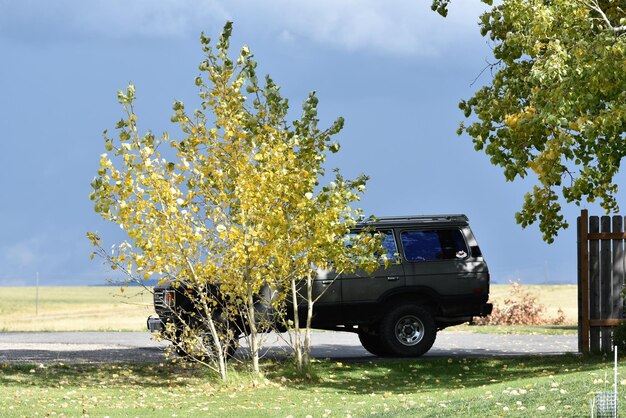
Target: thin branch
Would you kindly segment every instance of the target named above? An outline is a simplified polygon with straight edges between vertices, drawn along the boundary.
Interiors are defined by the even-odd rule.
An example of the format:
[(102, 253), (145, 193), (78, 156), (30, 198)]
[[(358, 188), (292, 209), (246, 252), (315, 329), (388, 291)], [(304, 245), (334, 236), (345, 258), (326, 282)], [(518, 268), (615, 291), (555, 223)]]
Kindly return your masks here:
[(618, 26), (613, 26), (611, 22), (596, 0), (579, 0), (579, 2), (588, 8), (598, 13), (608, 28), (617, 34), (621, 34), (626, 32), (626, 25)]
[(474, 85), (486, 70), (488, 69), (492, 70), (492, 76), (493, 74), (493, 68), (500, 64), (501, 64), (502, 60), (500, 60), (494, 63), (489, 63), (487, 60), (487, 65), (483, 68), (472, 82), (471, 81), (470, 87), (473, 87)]

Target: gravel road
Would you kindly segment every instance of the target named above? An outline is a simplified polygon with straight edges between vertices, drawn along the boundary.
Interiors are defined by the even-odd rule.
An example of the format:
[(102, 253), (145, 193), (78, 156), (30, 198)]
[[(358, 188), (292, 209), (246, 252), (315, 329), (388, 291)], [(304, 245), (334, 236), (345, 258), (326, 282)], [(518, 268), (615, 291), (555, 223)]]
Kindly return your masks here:
[[(160, 362), (164, 361), (165, 350), (169, 343), (153, 341), (149, 332), (46, 332), (12, 333), (0, 333), (0, 363), (21, 364), (62, 363)], [(534, 355), (551, 355), (577, 352), (577, 335), (511, 335), (477, 334), (462, 332), (446, 331), (438, 334), (435, 345), (424, 357), (488, 357)], [(312, 337), (312, 356), (316, 358), (331, 358), (346, 361), (360, 361), (375, 358), (362, 348), (356, 334), (341, 332), (313, 332)], [(284, 356), (288, 346), (284, 339), (284, 335), (267, 334), (268, 356), (280, 357)], [(245, 355), (245, 348), (238, 350), (237, 355)]]

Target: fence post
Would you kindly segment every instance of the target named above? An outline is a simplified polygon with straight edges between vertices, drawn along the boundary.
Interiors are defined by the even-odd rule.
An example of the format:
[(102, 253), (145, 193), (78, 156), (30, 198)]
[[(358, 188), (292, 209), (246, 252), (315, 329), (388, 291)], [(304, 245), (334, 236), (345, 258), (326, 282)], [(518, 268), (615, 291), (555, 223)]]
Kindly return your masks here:
[[(613, 254), (612, 267), (613, 271), (612, 290), (613, 297), (611, 309), (611, 318), (618, 319), (622, 319), (623, 311), (623, 299), (622, 291), (624, 283), (624, 275), (625, 271), (624, 266), (624, 244), (623, 239), (613, 239)], [(624, 233), (622, 216), (613, 216), (613, 233)]]
[(581, 250), (582, 246), (581, 233), (581, 219), (580, 215), (577, 219), (577, 299), (578, 339), (578, 352), (581, 353), (583, 352), (582, 323), (582, 317), (583, 319), (582, 310), (583, 301), (582, 292), (582, 261)]
[[(595, 321), (601, 319), (599, 297), (600, 299), (600, 270), (599, 266), (600, 260), (599, 255), (599, 240), (596, 238), (590, 240), (589, 245), (589, 321)], [(598, 326), (592, 326), (590, 329), (590, 352), (600, 352), (600, 334)], [(599, 232), (599, 219), (596, 215), (589, 217), (589, 233), (597, 235)]]
[[(597, 319), (607, 319), (612, 318), (612, 312), (613, 298), (612, 293), (613, 289), (612, 282), (613, 262), (612, 264), (611, 246), (612, 242), (608, 239), (602, 239), (600, 242), (600, 276), (599, 289), (600, 301), (599, 299), (600, 317)], [(601, 351), (607, 353), (612, 352), (611, 337), (611, 328), (607, 326), (600, 327), (601, 343)], [(601, 216), (601, 232), (611, 234), (611, 217), (607, 216)]]
[(579, 324), (579, 347), (583, 353), (589, 353), (590, 345), (589, 312), (589, 252), (588, 229), (589, 223), (587, 210), (583, 208), (579, 222), (580, 228), (580, 242), (579, 249), (580, 265), (579, 296), (581, 308), (579, 315), (580, 320)]

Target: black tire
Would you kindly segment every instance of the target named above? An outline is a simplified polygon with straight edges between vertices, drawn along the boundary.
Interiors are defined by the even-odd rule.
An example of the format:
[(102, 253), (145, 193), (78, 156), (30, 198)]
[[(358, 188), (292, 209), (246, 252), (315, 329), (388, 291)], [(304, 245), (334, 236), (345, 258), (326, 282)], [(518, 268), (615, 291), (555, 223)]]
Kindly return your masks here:
[(432, 346), (436, 338), (437, 330), (434, 320), (429, 310), (422, 306), (410, 304), (404, 304), (390, 310), (385, 316), (380, 325), (380, 333), (381, 341), (385, 346), (391, 355), (403, 357), (417, 357), (422, 355), (428, 351)]
[[(238, 347), (238, 339), (230, 334), (228, 335), (221, 335), (220, 337), (222, 348), (225, 352), (226, 360), (227, 360), (233, 357)], [(208, 330), (207, 332), (201, 333), (200, 337), (202, 342), (201, 341), (201, 346), (202, 354), (210, 358), (215, 356), (216, 352), (212, 336)]]
[[(175, 338), (173, 342), (176, 352), (179, 356), (190, 360), (208, 358), (212, 358), (216, 356), (215, 348), (212, 336), (208, 330), (195, 329), (191, 333), (193, 340), (184, 341), (186, 338), (182, 329), (177, 329)], [(233, 357), (238, 347), (238, 338), (232, 334), (227, 335), (221, 335), (222, 348), (226, 344), (226, 360)]]
[(386, 347), (381, 340), (380, 336), (364, 333), (358, 333), (359, 339), (363, 347), (370, 353), (376, 356), (382, 357), (389, 356), (389, 351)]

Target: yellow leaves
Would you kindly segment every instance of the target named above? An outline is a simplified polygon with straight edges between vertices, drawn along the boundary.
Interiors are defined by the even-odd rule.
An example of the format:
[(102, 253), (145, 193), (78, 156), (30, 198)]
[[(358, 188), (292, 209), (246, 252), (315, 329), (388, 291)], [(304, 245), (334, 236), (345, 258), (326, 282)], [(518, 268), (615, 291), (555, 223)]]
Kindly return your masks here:
[[(115, 165), (105, 153), (101, 159), (102, 173), (114, 172), (114, 164), (119, 170), (112, 182), (99, 172), (106, 189), (96, 195), (101, 206), (112, 206), (110, 219), (125, 229), (134, 246), (125, 248), (109, 258), (138, 277), (147, 278), (155, 274), (165, 274), (194, 283), (219, 280), (222, 289), (229, 289), (231, 298), (241, 300), (252, 289), (256, 290), (268, 280), (276, 289), (296, 274), (300, 277), (311, 272), (311, 265), (328, 266), (331, 260), (342, 268), (355, 268), (340, 239), (348, 230), (344, 224), (354, 216), (349, 204), (357, 199), (354, 191), (364, 191), (364, 185), (352, 186), (338, 175), (329, 192), (319, 193), (315, 187), (324, 170), (325, 152), (339, 150), (338, 145), (329, 143), (331, 134), (322, 134), (310, 119), (317, 114), (317, 99), (309, 97), (307, 116), (295, 129), (286, 123), (286, 112), (277, 85), (259, 91), (259, 102), (248, 106), (242, 91), (248, 75), (236, 66), (218, 66), (207, 58), (208, 84), (201, 83), (202, 110), (188, 116), (182, 103), (175, 103), (173, 120), (177, 121), (186, 136), (172, 143), (177, 159), (169, 162), (156, 153), (159, 144), (168, 139), (166, 134), (161, 142), (148, 134), (140, 139), (133, 132), (135, 120), (130, 92), (124, 104), (128, 117), (119, 129), (126, 129), (114, 157)], [(372, 239), (364, 240), (359, 255), (362, 260), (375, 245)], [(209, 129), (205, 125), (207, 118), (216, 124)]]
[(578, 7), (574, 9), (574, 16), (580, 19), (582, 19), (587, 18), (590, 12), (590, 10), (581, 3), (580, 2), (579, 7)]
[(191, 130), (192, 134), (195, 135), (205, 136), (207, 133), (206, 129), (202, 124), (198, 124), (200, 125), (193, 126)]
[(535, 42), (532, 48), (532, 52), (534, 57), (535, 57), (539, 56), (545, 52), (547, 48), (547, 43), (543, 40), (545, 39), (540, 39)]
[(515, 130), (519, 130), (523, 129), (523, 122), (527, 122), (531, 120), (535, 117), (535, 109), (531, 106), (527, 106), (521, 113), (508, 114), (504, 116), (504, 122), (510, 129)]
[(140, 154), (142, 158), (150, 160), (149, 159), (149, 158), (154, 152), (154, 151), (151, 147), (147, 146), (144, 147), (140, 149)]
[(562, 150), (564, 138), (558, 135), (556, 138), (552, 138), (546, 143), (546, 147), (543, 152), (536, 156), (533, 160), (529, 161), (528, 165), (537, 175), (541, 183), (545, 186), (555, 182), (560, 174), (560, 160), (562, 156)]
[(529, 161), (528, 165), (537, 175), (538, 177), (542, 177), (544, 172), (542, 161), (540, 157), (537, 157), (536, 159)]
[(112, 164), (109, 158), (107, 153), (104, 153), (100, 155), (100, 167), (103, 168), (107, 168), (112, 166)]
[(569, 127), (571, 130), (579, 132), (583, 130), (590, 120), (589, 116), (585, 115), (579, 117), (574, 121), (570, 122)]

